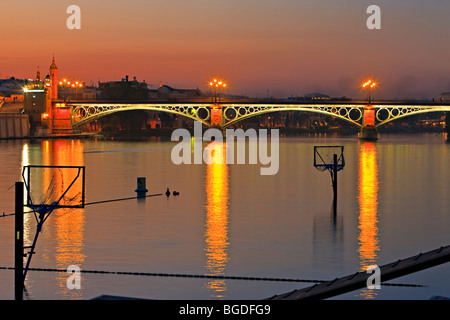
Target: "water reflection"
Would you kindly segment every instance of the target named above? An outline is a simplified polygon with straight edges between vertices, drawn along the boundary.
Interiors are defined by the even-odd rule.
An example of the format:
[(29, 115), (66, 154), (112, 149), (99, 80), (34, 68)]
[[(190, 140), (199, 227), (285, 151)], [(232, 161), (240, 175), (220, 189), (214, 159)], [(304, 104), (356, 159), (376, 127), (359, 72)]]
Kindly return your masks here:
[[(206, 228), (205, 232), (206, 252), (206, 267), (210, 275), (223, 275), (228, 261), (228, 231), (229, 199), (229, 169), (224, 160), (226, 144), (224, 143), (213, 142), (206, 148), (209, 157), (206, 167)], [(213, 279), (205, 283), (206, 288), (210, 290), (213, 298), (224, 298), (227, 289), (225, 280), (217, 279)], [(223, 159), (220, 163), (219, 159)]]
[[(47, 248), (40, 247), (38, 242), (35, 250), (37, 254), (41, 253), (44, 260), (49, 266), (64, 269), (71, 265), (81, 266), (85, 259), (84, 248), (84, 232), (85, 222), (84, 209), (61, 208), (52, 212), (50, 217), (53, 221), (44, 230), (51, 238), (49, 243), (53, 243), (55, 247)], [(44, 140), (40, 143), (24, 144), (22, 155), (22, 165), (67, 166), (84, 166), (83, 145), (79, 140), (57, 140)], [(34, 201), (42, 202), (44, 198), (52, 199), (59, 198), (75, 178), (77, 171), (72, 169), (37, 169), (32, 170), (31, 185), (38, 185), (36, 189), (31, 189), (35, 194)], [(56, 280), (59, 287), (59, 294), (73, 298), (81, 295), (80, 290), (68, 290), (66, 283), (68, 275), (64, 274), (56, 274)], [(31, 243), (35, 233), (35, 229), (31, 224), (32, 216), (23, 222), (26, 232), (25, 243)], [(72, 201), (80, 198), (80, 183), (75, 183), (66, 194), (65, 201)], [(55, 257), (53, 262), (49, 257)], [(30, 266), (33, 267), (33, 261)]]
[[(378, 218), (377, 214), (378, 198), (378, 173), (376, 147), (375, 142), (363, 142), (360, 147), (359, 164), (359, 194), (358, 198), (359, 202), (359, 235), (358, 240), (359, 246), (358, 250), (359, 254), (361, 271), (366, 271), (368, 266), (376, 264), (377, 257), (379, 249)], [(376, 290), (365, 289), (361, 291), (361, 296), (368, 299), (373, 298), (376, 294)]]

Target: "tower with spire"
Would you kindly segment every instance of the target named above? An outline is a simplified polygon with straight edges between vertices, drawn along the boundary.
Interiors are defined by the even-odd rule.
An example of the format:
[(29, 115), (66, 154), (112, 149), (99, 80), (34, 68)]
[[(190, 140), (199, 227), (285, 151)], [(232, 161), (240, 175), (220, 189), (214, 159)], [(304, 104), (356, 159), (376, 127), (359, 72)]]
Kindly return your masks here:
[(40, 76), (39, 65), (37, 68), (36, 77), (36, 81), (39, 82), (40, 82)]
[(53, 55), (52, 63), (50, 66), (49, 74), (50, 76), (51, 99), (53, 100), (57, 100), (58, 98), (58, 69), (55, 63), (55, 59)]

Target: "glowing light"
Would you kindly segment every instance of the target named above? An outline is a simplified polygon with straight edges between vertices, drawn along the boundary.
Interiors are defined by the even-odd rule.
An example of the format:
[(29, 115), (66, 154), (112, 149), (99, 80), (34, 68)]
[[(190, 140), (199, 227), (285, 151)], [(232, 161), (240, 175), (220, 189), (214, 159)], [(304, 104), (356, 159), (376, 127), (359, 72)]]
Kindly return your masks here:
[[(379, 250), (378, 219), (377, 209), (378, 205), (378, 193), (379, 187), (376, 148), (375, 143), (371, 142), (364, 142), (361, 146), (359, 160), (359, 193), (358, 197), (359, 203), (359, 237), (358, 235), (359, 247), (358, 251), (360, 259), (361, 271), (366, 271), (368, 266), (376, 264), (377, 256)], [(374, 294), (373, 290), (366, 290), (361, 293), (366, 298), (373, 298)]]
[(220, 97), (220, 93), (219, 91), (220, 89), (224, 89), (228, 87), (228, 85), (225, 81), (221, 79), (213, 78), (213, 79), (209, 81), (209, 84), (210, 88), (214, 89), (214, 102), (217, 102), (219, 97)]
[(361, 87), (367, 90), (367, 95), (369, 103), (371, 102), (371, 90), (372, 90), (377, 87), (378, 83), (371, 79), (368, 80), (362, 83)]
[(362, 84), (362, 87), (365, 88), (373, 88), (377, 86), (377, 83), (375, 81), (371, 80), (368, 80)]
[(360, 246), (359, 250), (362, 266), (360, 267), (365, 268), (370, 265), (375, 263), (379, 246), (377, 222), (378, 222), (377, 214), (378, 196), (378, 173), (376, 151), (376, 145), (372, 142), (364, 142), (361, 146), (359, 164), (359, 208), (360, 206), (359, 225), (360, 232), (359, 239)]
[(209, 82), (209, 86), (218, 88), (221, 87), (226, 87), (227, 85), (227, 84), (224, 80), (220, 80), (214, 79), (214, 80)]
[[(229, 200), (229, 171), (228, 166), (225, 162), (226, 144), (216, 142), (212, 142), (208, 147), (208, 157), (212, 157), (208, 162), (206, 176), (206, 212), (207, 210), (205, 237), (206, 249), (206, 269), (213, 275), (223, 275), (229, 259), (228, 254), (228, 245), (229, 247), (228, 232)], [(226, 281), (219, 279), (207, 281), (206, 287), (214, 293), (215, 298), (224, 298), (224, 292), (227, 290)]]

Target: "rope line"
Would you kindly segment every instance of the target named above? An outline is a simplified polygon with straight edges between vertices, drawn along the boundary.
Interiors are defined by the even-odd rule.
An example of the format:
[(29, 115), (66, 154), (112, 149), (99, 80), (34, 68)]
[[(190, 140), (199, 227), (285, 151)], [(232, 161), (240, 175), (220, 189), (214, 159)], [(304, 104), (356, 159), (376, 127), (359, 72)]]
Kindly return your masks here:
[[(138, 272), (114, 271), (90, 270), (80, 270), (80, 273), (97, 274), (131, 275), (136, 276), (162, 277), (185, 278), (198, 278), (209, 279), (232, 280), (261, 281), (284, 282), (292, 282), (315, 283), (321, 283), (330, 282), (327, 280), (298, 279), (283, 278), (263, 277), (230, 276), (220, 275), (191, 274), (180, 274), (160, 273)], [(29, 271), (52, 272), (67, 273), (67, 270), (54, 268), (29, 268)], [(424, 285), (414, 284), (388, 283), (381, 283), (386, 286), (409, 287), (425, 287)], [(14, 267), (0, 267), (0, 270), (14, 270)]]
[[(137, 196), (133, 197), (122, 198), (106, 200), (99, 201), (86, 203), (84, 204), (85, 206), (89, 205), (106, 203), (111, 202), (121, 201), (135, 199), (139, 199), (151, 197), (160, 196), (163, 194), (150, 194), (152, 195), (148, 195), (140, 197)], [(0, 217), (14, 216), (15, 214), (16, 213), (5, 214), (3, 211), (3, 213)], [(34, 211), (25, 211), (24, 214), (28, 213), (32, 213)], [(55, 210), (58, 209), (57, 207)]]

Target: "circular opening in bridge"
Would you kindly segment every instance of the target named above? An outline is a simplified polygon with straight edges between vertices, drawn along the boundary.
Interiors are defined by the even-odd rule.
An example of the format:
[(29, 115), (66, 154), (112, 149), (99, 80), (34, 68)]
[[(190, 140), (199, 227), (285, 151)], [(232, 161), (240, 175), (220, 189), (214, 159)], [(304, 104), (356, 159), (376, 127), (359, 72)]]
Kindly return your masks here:
[(243, 107), (239, 108), (239, 111), (238, 111), (241, 116), (245, 115), (247, 112), (248, 111), (244, 108)]
[(225, 111), (224, 115), (227, 120), (232, 120), (236, 118), (237, 117), (237, 113), (235, 109), (233, 108), (227, 108)]
[(394, 117), (398, 116), (400, 113), (399, 109), (395, 108), (391, 110), (391, 115)]
[(353, 108), (348, 112), (348, 116), (351, 120), (356, 121), (360, 120), (362, 116), (362, 113), (360, 109)]
[(205, 108), (199, 108), (197, 111), (197, 115), (199, 119), (204, 120), (208, 119), (209, 115), (209, 111)]
[(339, 111), (339, 115), (344, 117), (347, 116), (348, 112), (349, 111), (345, 108), (340, 108)]
[(389, 113), (387, 109), (381, 109), (377, 111), (376, 116), (377, 120), (382, 121), (384, 121), (388, 119), (389, 117)]
[(89, 115), (94, 115), (96, 113), (96, 109), (93, 107), (89, 107), (87, 113)]
[(75, 113), (78, 118), (84, 118), (86, 115), (86, 110), (83, 108), (77, 108)]

